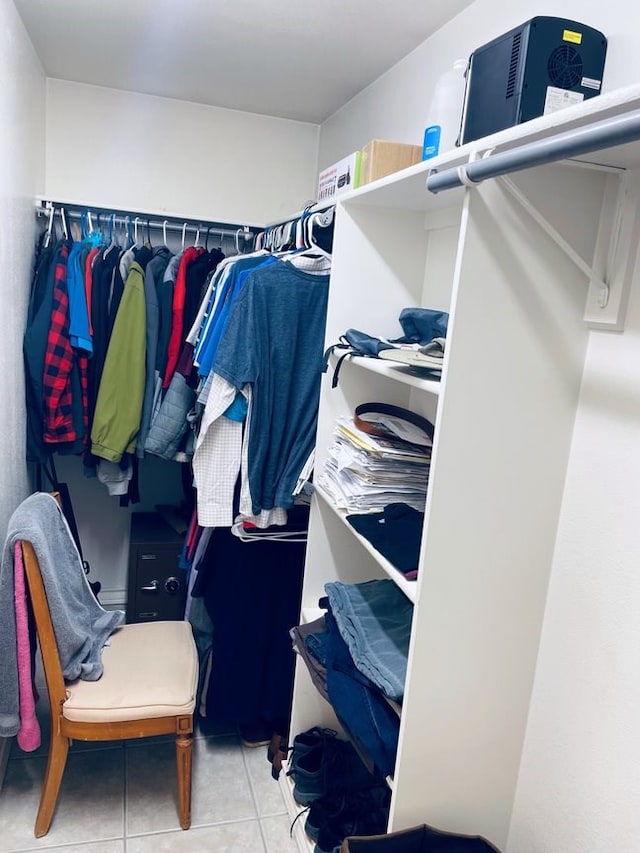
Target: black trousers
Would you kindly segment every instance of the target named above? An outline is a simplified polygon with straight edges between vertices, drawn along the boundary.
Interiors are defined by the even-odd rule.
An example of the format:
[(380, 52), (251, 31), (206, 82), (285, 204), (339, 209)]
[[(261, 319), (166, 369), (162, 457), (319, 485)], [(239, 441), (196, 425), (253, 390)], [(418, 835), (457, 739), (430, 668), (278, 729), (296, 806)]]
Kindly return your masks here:
[(244, 726), (262, 724), (270, 731), (287, 735), (292, 697), (295, 659), (289, 629), (298, 624), (306, 544), (266, 540), (243, 542), (226, 529), (214, 529), (204, 562), (199, 569), (198, 587), (195, 592), (204, 596), (205, 605), (213, 624), (213, 643), (212, 666), (206, 698), (207, 719)]

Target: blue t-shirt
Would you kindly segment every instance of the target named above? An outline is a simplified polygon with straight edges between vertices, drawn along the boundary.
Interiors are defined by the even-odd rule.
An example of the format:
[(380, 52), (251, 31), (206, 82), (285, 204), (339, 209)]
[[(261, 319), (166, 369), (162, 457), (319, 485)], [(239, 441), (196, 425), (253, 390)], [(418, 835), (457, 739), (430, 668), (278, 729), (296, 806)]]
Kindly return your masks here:
[(69, 335), (71, 346), (89, 353), (93, 353), (93, 345), (90, 330), (85, 290), (84, 273), (81, 261), (81, 254), (84, 244), (80, 242), (75, 242), (72, 247), (69, 256), (67, 267), (67, 285), (69, 301), (69, 312), (70, 318)]
[(221, 294), (213, 313), (205, 322), (202, 338), (197, 344), (195, 352), (195, 360), (198, 365), (198, 375), (203, 376), (208, 376), (215, 358), (218, 345), (223, 332), (228, 313), (244, 281), (245, 275), (253, 269), (272, 259), (265, 255), (237, 259), (239, 260), (234, 261), (226, 279), (223, 284)]
[(248, 454), (249, 482), (254, 514), (277, 507), (289, 507), (293, 504), (292, 492), (300, 472), (314, 446), (317, 418), (329, 282), (329, 275), (314, 275), (295, 268), (291, 263), (280, 261), (250, 273), (232, 307), (216, 356), (213, 371), (239, 389), (246, 383), (252, 383), (252, 406)]

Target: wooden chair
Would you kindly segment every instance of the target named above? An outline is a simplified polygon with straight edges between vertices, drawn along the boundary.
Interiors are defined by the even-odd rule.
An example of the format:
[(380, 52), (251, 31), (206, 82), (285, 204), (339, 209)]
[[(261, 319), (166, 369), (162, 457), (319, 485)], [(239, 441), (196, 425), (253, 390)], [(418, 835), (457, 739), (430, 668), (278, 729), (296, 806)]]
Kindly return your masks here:
[(183, 830), (190, 827), (193, 716), (198, 678), (198, 658), (190, 624), (186, 622), (158, 622), (126, 625), (116, 630), (103, 650), (104, 673), (98, 681), (77, 681), (65, 684), (45, 589), (35, 551), (30, 542), (22, 542), (24, 566), (38, 634), (51, 709), (51, 740), (40, 803), (35, 825), (35, 836), (40, 837), (48, 833), (56, 805), (71, 739), (98, 741), (127, 739), (175, 733), (179, 821)]

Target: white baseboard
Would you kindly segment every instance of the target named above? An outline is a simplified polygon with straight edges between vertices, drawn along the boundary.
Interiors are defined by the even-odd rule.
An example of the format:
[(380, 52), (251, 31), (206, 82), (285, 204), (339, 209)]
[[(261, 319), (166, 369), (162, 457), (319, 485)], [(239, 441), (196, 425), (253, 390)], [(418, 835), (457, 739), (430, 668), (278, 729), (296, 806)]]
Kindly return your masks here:
[(102, 590), (98, 593), (98, 597), (102, 606), (106, 609), (109, 610), (119, 609), (126, 610), (126, 590), (122, 589), (116, 589), (114, 590)]

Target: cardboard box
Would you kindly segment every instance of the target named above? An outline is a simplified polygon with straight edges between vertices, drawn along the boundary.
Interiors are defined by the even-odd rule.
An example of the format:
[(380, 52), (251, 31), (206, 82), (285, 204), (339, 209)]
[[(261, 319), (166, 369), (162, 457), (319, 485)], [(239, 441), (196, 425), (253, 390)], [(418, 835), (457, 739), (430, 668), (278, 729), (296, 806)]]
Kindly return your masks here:
[(356, 188), (360, 185), (361, 152), (357, 151), (322, 171), (319, 175), (317, 197), (317, 202), (325, 202)]
[(375, 139), (369, 142), (362, 150), (360, 170), (360, 186), (413, 165), (422, 161), (422, 150), (420, 146)]

